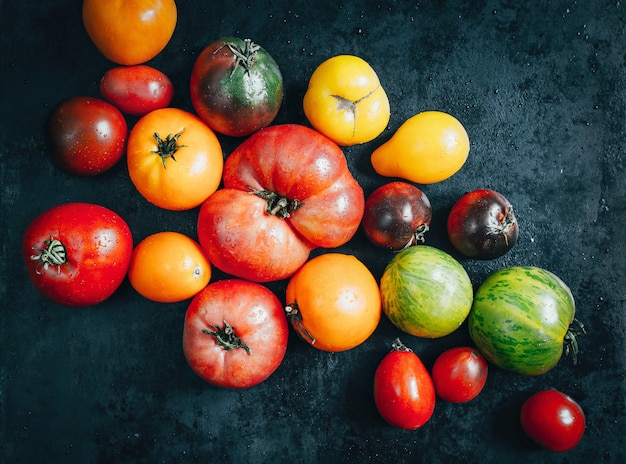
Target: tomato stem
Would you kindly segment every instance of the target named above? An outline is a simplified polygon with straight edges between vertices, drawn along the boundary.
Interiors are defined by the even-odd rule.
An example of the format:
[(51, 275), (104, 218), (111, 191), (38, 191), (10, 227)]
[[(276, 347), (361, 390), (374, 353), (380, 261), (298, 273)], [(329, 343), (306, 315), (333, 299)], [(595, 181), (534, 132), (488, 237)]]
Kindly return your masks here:
[(396, 338), (392, 343), (392, 351), (397, 351), (412, 352), (412, 350), (408, 347), (398, 338)]
[(408, 247), (416, 245), (419, 243), (425, 243), (425, 235), (429, 230), (429, 225), (425, 223), (422, 224), (415, 230), (410, 239), (402, 249), (408, 248)]
[[(30, 259), (37, 262), (35, 266), (35, 272), (40, 275), (44, 272), (48, 270), (49, 266), (57, 266), (57, 274), (60, 274), (61, 266), (67, 262), (67, 255), (66, 248), (60, 240), (54, 239), (51, 235), (50, 239), (44, 241), (44, 247), (32, 247), (32, 250), (38, 252), (38, 253), (31, 255)], [(40, 271), (42, 267), (44, 271)]]
[(586, 330), (584, 324), (575, 318), (574, 318), (568, 329), (564, 338), (565, 346), (565, 355), (568, 356), (571, 352), (573, 364), (576, 365), (577, 363), (577, 357), (579, 350), (577, 339), (576, 337), (582, 334), (586, 334)]
[(296, 302), (286, 306), (285, 309), (286, 314), (289, 321), (300, 336), (306, 339), (311, 345), (315, 344), (316, 340), (310, 333), (302, 324), (302, 316)]
[(266, 190), (257, 190), (250, 186), (247, 186), (251, 193), (266, 200), (266, 212), (271, 215), (285, 219), (290, 217), (293, 212), (304, 205), (304, 203), (296, 199), (291, 200), (274, 192)]
[(159, 155), (162, 159), (163, 165), (166, 170), (167, 167), (166, 162), (167, 158), (171, 158), (172, 160), (176, 161), (174, 154), (181, 148), (185, 147), (185, 145), (177, 145), (178, 141), (183, 132), (182, 130), (174, 135), (168, 134), (164, 141), (156, 131), (153, 135), (156, 141), (157, 145), (157, 149), (150, 152)]
[(235, 333), (234, 329), (225, 319), (223, 322), (223, 327), (212, 324), (208, 326), (215, 330), (204, 329), (203, 332), (208, 335), (215, 336), (219, 345), (227, 351), (238, 348), (243, 348), (251, 356), (251, 350), (248, 345), (243, 342)]
[(245, 72), (249, 72), (256, 60), (256, 53), (261, 47), (250, 39), (244, 39), (244, 44), (243, 48), (231, 43), (224, 43), (212, 53), (216, 53), (225, 46), (227, 47), (234, 56), (236, 61), (230, 76), (231, 78), (239, 66), (242, 66)]

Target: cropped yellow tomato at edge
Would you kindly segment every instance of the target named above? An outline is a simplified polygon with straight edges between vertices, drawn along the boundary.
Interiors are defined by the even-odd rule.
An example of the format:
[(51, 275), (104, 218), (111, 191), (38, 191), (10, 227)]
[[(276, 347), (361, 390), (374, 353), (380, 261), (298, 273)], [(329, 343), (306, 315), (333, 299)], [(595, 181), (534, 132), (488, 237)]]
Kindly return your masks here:
[(402, 124), (392, 138), (375, 150), (371, 156), (371, 163), (378, 174), (389, 177), (398, 177), (420, 184), (431, 184), (447, 179), (459, 171), (466, 161), (470, 150), (470, 143), (468, 135), (462, 124), (454, 117), (447, 113), (436, 111), (426, 111), (418, 114), (410, 118)]
[(195, 115), (177, 108), (170, 107), (154, 110), (139, 119), (130, 132), (127, 144), (127, 161), (130, 178), (141, 195), (155, 205), (167, 210), (188, 210), (198, 206), (219, 188), (223, 171), (224, 159), (221, 145), (215, 133)]
[(374, 69), (365, 61), (357, 56), (347, 55), (337, 55), (321, 63), (311, 76), (303, 101), (304, 113), (313, 127), (339, 145), (348, 146), (371, 141), (383, 132), (390, 120), (390, 105), (386, 94)]
[(133, 288), (144, 297), (156, 302), (169, 303), (182, 301), (193, 297), (208, 284), (211, 277), (211, 266), (205, 254), (199, 244), (186, 235), (176, 232), (166, 231), (153, 234), (142, 240), (135, 248), (132, 255), (128, 273), (129, 280)]
[(174, 0), (84, 0), (82, 8), (82, 15), (83, 23), (88, 34), (95, 45), (106, 58), (118, 64), (125, 65), (141, 64), (153, 58), (164, 49), (171, 39), (177, 23), (177, 8)]

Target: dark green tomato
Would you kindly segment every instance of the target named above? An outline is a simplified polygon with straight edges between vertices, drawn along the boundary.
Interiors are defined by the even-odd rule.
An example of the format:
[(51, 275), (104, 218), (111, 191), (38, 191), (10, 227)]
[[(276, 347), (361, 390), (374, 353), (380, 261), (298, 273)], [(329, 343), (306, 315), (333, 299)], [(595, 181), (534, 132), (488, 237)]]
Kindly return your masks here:
[(475, 294), (472, 308), (468, 320), (469, 333), (476, 346), (489, 361), (502, 368), (526, 375), (540, 375), (552, 369), (562, 357), (564, 347), (571, 343), (576, 352), (575, 338), (570, 326), (574, 321), (575, 303), (571, 291), (560, 278), (548, 271), (537, 267), (515, 266), (499, 270), (492, 274), (484, 281)]
[(190, 86), (191, 101), (197, 114), (210, 128), (224, 135), (239, 137), (246, 136), (270, 124), (275, 118), (280, 108), (283, 97), (283, 78), (277, 64), (267, 51), (249, 39), (244, 40), (227, 36), (207, 46), (197, 58), (191, 73)]

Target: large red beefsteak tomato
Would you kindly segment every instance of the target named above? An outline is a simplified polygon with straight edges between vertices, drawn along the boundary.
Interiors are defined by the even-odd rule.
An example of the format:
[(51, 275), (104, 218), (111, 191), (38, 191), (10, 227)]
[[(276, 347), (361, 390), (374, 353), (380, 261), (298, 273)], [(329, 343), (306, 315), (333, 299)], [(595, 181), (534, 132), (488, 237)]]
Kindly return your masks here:
[(311, 250), (319, 247), (334, 248), (346, 243), (354, 234), (358, 228), (364, 212), (364, 195), (361, 187), (349, 171), (344, 154), (338, 145), (323, 135), (307, 127), (295, 124), (271, 126), (258, 131), (236, 148), (226, 159), (223, 176), (224, 187), (209, 197), (200, 208), (198, 223), (198, 237), (210, 260), (216, 267), (229, 274), (255, 282), (269, 282), (290, 277), (308, 258)]

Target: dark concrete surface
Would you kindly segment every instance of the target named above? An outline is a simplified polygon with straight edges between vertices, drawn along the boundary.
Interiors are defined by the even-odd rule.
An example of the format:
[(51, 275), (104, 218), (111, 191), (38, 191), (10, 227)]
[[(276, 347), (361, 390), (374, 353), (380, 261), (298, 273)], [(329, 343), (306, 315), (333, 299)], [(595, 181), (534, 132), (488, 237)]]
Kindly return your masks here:
[[(367, 60), (378, 73), (391, 101), (392, 114), (387, 131), (373, 142), (344, 150), (352, 171), (367, 193), (389, 180), (375, 175), (368, 157), (407, 118), (426, 109), (453, 113), (465, 126), (472, 142), (469, 160), (459, 173), (443, 183), (421, 187), (434, 206), (434, 221), (427, 243), (452, 252), (445, 234), (446, 215), (454, 201), (467, 191), (484, 187), (500, 190), (515, 206), (521, 229), (518, 245), (504, 257), (484, 263), (460, 258), (475, 285), (501, 266), (520, 264), (542, 266), (559, 275), (571, 288), (588, 334), (581, 338), (578, 366), (564, 359), (549, 374), (529, 378), (491, 368), (487, 385), (479, 397), (463, 406), (438, 401), (432, 421), (416, 432), (391, 429), (378, 415), (371, 396), (374, 370), (397, 335), (420, 355), (428, 367), (445, 348), (470, 342), (465, 326), (442, 340), (425, 340), (401, 334), (385, 317), (371, 339), (349, 352), (331, 354), (312, 349), (292, 332), (285, 361), (267, 381), (246, 391), (221, 390), (203, 383), (187, 366), (181, 348), (182, 320), (187, 304), (154, 304), (137, 295), (126, 281), (110, 300), (93, 308), (69, 309), (43, 300), (28, 281), (18, 246), (25, 227), (43, 209), (68, 201), (91, 201), (114, 209), (130, 223), (135, 242), (160, 230), (176, 230), (194, 237), (197, 211), (167, 212), (147, 204), (133, 188), (123, 163), (100, 177), (88, 179), (67, 176), (51, 165), (44, 142), (44, 123), (54, 105), (76, 95), (98, 96), (97, 83), (112, 65), (94, 48), (82, 26), (79, 0), (0, 1), (0, 108), (0, 180), (2, 187), (2, 265), (0, 337), (0, 463), (413, 463), (417, 462), (512, 463), (624, 463), (626, 330), (625, 252), (626, 4), (616, 0), (448, 1), (313, 2), (245, 1), (227, 6), (218, 1), (178, 0), (179, 22), (169, 46), (150, 63), (170, 76), (177, 91), (172, 105), (192, 111), (187, 83), (195, 57), (208, 44), (226, 34), (252, 38), (274, 56), (284, 74), (287, 96), (275, 123), (305, 123), (301, 102), (310, 75), (320, 62), (336, 54), (355, 54)], [(573, 396), (587, 412), (587, 430), (578, 448), (560, 455), (541, 450), (524, 436), (517, 420), (524, 398), (542, 388), (556, 388)], [(371, 247), (361, 231), (338, 251), (356, 254), (379, 278), (391, 254)], [(268, 285), (282, 300), (285, 281)], [(239, 141), (220, 137), (227, 154)]]

